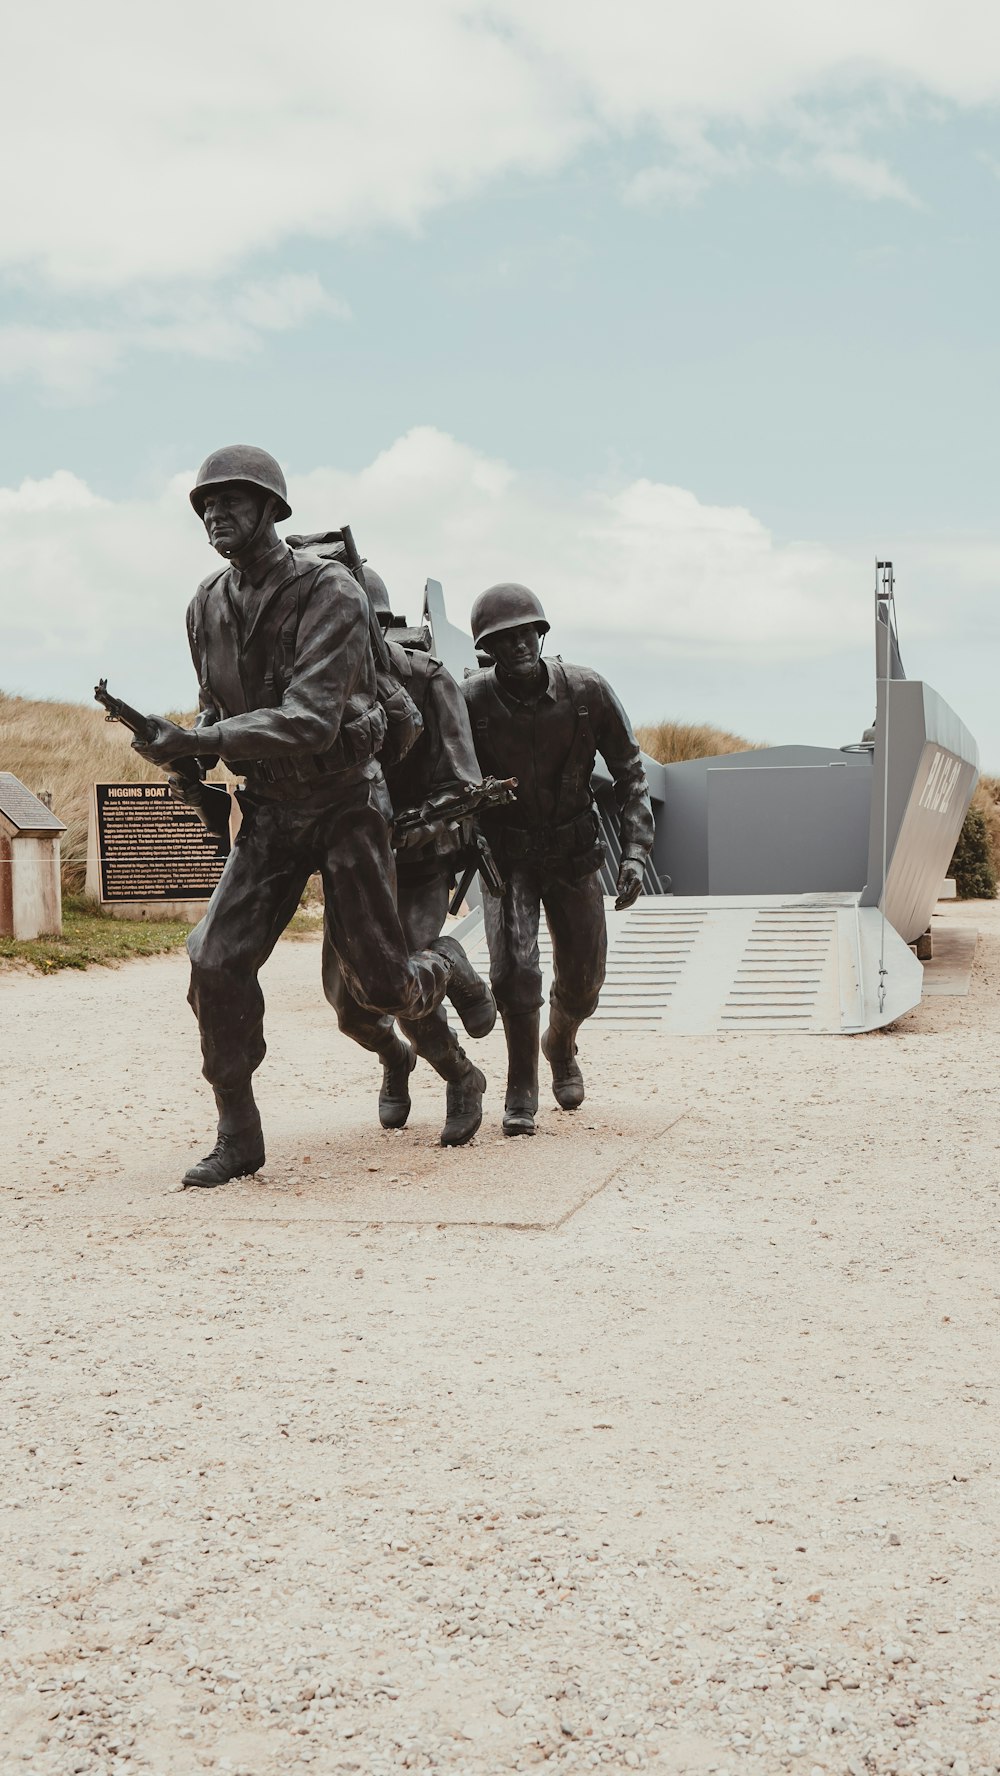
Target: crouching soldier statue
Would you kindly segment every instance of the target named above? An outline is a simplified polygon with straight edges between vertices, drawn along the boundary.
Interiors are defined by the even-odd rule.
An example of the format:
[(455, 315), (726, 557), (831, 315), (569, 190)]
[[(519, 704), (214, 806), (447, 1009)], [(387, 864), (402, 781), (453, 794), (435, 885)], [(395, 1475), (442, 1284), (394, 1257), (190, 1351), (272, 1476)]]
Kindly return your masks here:
[[(420, 1056), (446, 1081), (446, 1119), (440, 1138), (442, 1146), (459, 1146), (469, 1141), (480, 1126), (485, 1077), (460, 1047), (442, 1005), (424, 1015), (400, 1015), (401, 1041), (391, 1016), (377, 1013), (359, 999), (344, 976), (336, 950), (327, 937), (324, 943), (324, 986), (343, 1032), (380, 1057), (384, 1074), (377, 1107), (383, 1128), (400, 1128), (406, 1123), (411, 1107), (408, 1077)], [(394, 642), (390, 598), (382, 577), (366, 565), (364, 573), (372, 605), (383, 626), (393, 663), (422, 718), (423, 732), (402, 760), (385, 768), (386, 782), (395, 812), (446, 801), (458, 790), (481, 781), (467, 710), (460, 689), (443, 664), (421, 648), (404, 647)], [(396, 853), (397, 903), (405, 937), (414, 950), (425, 948), (439, 937), (447, 911), (455, 860), (445, 841), (430, 830)], [(464, 997), (455, 991), (453, 1001), (467, 1033), (478, 1038), (489, 1033), (497, 1020), (494, 1000), (483, 982), (478, 993)]]
[(358, 1001), (377, 1013), (420, 1019), (432, 1014), (447, 991), (469, 1000), (485, 990), (458, 945), (442, 937), (411, 954), (397, 913), (390, 833), (391, 809), (378, 758), (390, 720), (400, 725), (400, 708), (376, 677), (367, 595), (343, 567), (291, 549), (276, 534), (274, 523), (291, 515), (282, 470), (266, 451), (236, 445), (215, 452), (202, 466), (190, 498), (212, 544), (229, 565), (201, 583), (188, 611), (188, 635), (200, 690), (200, 715), (191, 731), (157, 717), (155, 734), (136, 750), (157, 765), (194, 757), (209, 769), (219, 758), (244, 779), (242, 826), (204, 918), (189, 936), (192, 1004), (200, 1029), (205, 1075), (215, 1090), (219, 1136), (214, 1150), (185, 1174), (185, 1186), (213, 1186), (259, 1170), (265, 1147), (251, 1080), (265, 1053), (259, 971), (294, 912), (310, 874), (319, 870), (324, 888), (326, 941)]
[(518, 779), (517, 803), (483, 816), (482, 823), (505, 881), (505, 894), (484, 904), (493, 993), (502, 1015), (508, 1050), (508, 1077), (503, 1127), (506, 1135), (533, 1135), (538, 1101), (539, 1008), (542, 1000), (538, 942), (540, 908), (544, 908), (553, 946), (554, 977), (542, 1050), (551, 1068), (554, 1097), (563, 1110), (575, 1110), (584, 1100), (584, 1081), (576, 1058), (578, 1026), (595, 1011), (605, 974), (607, 939), (600, 867), (605, 857), (590, 785), (597, 751), (613, 776), (621, 820), (622, 861), (617, 883), (616, 909), (630, 907), (641, 892), (644, 863), (653, 842), (654, 826), (644, 769), (629, 719), (608, 683), (594, 670), (541, 658), (542, 638), (550, 627), (538, 598), (523, 585), (503, 584), (488, 589), (473, 604), (472, 625), (474, 645), (496, 663), (463, 683), (482, 771)]

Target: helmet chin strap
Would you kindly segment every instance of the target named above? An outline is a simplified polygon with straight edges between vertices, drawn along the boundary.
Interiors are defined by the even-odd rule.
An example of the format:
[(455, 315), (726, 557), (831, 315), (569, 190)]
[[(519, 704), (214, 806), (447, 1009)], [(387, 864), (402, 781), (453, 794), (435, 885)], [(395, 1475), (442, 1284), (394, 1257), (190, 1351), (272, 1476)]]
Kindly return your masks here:
[(273, 527), (274, 515), (278, 502), (273, 494), (266, 494), (263, 498), (260, 515), (254, 530), (244, 546), (231, 552), (218, 550), (239, 569), (253, 561), (258, 549), (268, 530)]

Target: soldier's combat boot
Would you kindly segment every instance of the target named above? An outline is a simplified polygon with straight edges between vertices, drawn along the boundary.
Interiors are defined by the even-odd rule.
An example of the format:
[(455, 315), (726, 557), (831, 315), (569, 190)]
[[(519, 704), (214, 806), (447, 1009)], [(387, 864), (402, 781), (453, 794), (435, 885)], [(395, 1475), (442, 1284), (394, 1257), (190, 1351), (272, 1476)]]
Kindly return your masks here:
[(540, 1016), (538, 1010), (524, 1013), (502, 1012), (508, 1051), (508, 1074), (502, 1132), (509, 1136), (533, 1136), (535, 1132), (535, 1116), (538, 1105), (538, 1051)]
[(497, 1009), (490, 987), (474, 970), (461, 945), (454, 938), (438, 937), (428, 947), (447, 958), (451, 965), (446, 995), (458, 1014), (467, 1033), (476, 1038), (484, 1037), (491, 1032), (496, 1023)]
[(576, 1025), (564, 1025), (553, 1017), (541, 1040), (541, 1051), (551, 1068), (553, 1094), (561, 1109), (571, 1111), (578, 1109), (585, 1099), (584, 1079), (576, 1058)]
[(447, 1110), (446, 1121), (440, 1136), (440, 1144), (444, 1146), (460, 1146), (470, 1141), (480, 1127), (482, 1119), (482, 1103), (486, 1082), (484, 1074), (470, 1062), (461, 1078), (448, 1081), (446, 1098)]
[(219, 1117), (217, 1142), (211, 1153), (189, 1168), (183, 1179), (184, 1187), (213, 1188), (237, 1178), (252, 1175), (262, 1169), (265, 1162), (265, 1151), (259, 1114), (250, 1085), (232, 1090), (214, 1090)]
[(379, 1121), (384, 1128), (402, 1128), (406, 1123), (411, 1107), (409, 1087), (409, 1077), (416, 1064), (417, 1057), (412, 1045), (395, 1037), (393, 1049), (382, 1055), (383, 1079), (378, 1102)]

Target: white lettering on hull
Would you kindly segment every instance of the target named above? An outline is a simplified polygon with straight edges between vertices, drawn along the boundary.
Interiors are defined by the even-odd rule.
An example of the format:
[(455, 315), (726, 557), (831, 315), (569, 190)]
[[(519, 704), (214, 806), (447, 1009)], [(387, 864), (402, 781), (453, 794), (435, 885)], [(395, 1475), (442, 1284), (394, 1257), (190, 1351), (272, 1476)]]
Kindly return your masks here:
[(939, 750), (934, 755), (926, 783), (919, 799), (919, 806), (931, 812), (942, 813), (947, 811), (960, 776), (962, 760)]

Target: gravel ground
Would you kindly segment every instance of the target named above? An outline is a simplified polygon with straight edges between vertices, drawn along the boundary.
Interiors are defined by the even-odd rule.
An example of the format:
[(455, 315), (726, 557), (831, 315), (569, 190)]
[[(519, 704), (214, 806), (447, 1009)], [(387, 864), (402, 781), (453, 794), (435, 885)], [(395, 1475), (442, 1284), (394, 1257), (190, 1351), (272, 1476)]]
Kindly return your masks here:
[(546, 1108), (536, 1142), (504, 1143), (496, 1132), (502, 1053), (496, 1036), (479, 1047), (491, 1082), (490, 1125), (468, 1152), (443, 1155), (434, 1145), (443, 1095), (420, 1069), (412, 1128), (395, 1137), (375, 1130), (372, 1064), (338, 1037), (319, 995), (317, 945), (281, 945), (267, 973), (272, 1051), (260, 1078), (271, 1152), (261, 1180), (198, 1196), (176, 1192), (176, 1178), (209, 1129), (180, 957), (52, 980), (0, 975), (4, 1076), (3, 1492), (0, 1507), (0, 1768), (46, 1776), (116, 1772), (340, 1773), (656, 1770), (736, 1776), (973, 1776), (1000, 1771), (996, 1549), (997, 1147), (993, 1054), (1000, 1027), (1000, 906), (949, 911), (981, 928), (971, 997), (931, 1000), (889, 1032), (862, 1038), (636, 1039), (590, 1031), (581, 1050), (591, 1096), (576, 1119)]

